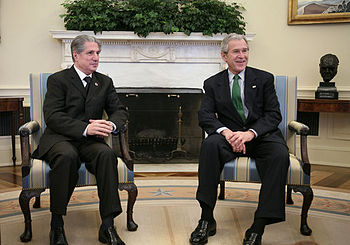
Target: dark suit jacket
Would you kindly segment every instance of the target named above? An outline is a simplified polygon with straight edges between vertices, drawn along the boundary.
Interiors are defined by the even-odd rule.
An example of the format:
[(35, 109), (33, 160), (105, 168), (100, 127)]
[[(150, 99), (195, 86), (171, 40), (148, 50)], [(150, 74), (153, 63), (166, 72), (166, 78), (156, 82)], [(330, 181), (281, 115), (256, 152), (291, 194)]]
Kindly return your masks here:
[[(100, 73), (96, 72), (92, 73), (92, 79), (87, 95), (85, 89), (78, 75), (73, 66), (69, 69), (63, 70), (51, 75), (48, 79), (47, 84), (47, 90), (43, 107), (44, 117), (47, 126), (44, 133), (40, 139), (38, 149), (33, 153), (33, 157), (40, 158), (57, 142), (68, 140), (80, 140), (84, 138), (83, 133), (89, 123), (89, 119), (102, 119), (104, 110), (108, 116), (108, 120), (113, 122), (119, 128), (126, 123), (128, 115), (125, 107), (119, 100), (113, 85), (112, 79)], [(102, 139), (94, 137), (98, 140)]]
[(199, 124), (209, 135), (214, 133), (221, 127), (226, 127), (233, 131), (245, 131), (249, 129), (254, 129), (257, 133), (259, 138), (265, 137), (269, 136), (269, 140), (280, 142), (285, 144), (281, 133), (278, 126), (282, 118), (281, 116), (279, 103), (276, 94), (274, 84), (274, 76), (267, 72), (250, 67), (246, 67), (245, 75), (244, 100), (246, 106), (249, 112), (245, 124), (237, 111), (232, 102), (228, 76), (228, 71), (225, 70), (205, 80), (204, 85), (205, 94), (203, 98), (199, 114)]

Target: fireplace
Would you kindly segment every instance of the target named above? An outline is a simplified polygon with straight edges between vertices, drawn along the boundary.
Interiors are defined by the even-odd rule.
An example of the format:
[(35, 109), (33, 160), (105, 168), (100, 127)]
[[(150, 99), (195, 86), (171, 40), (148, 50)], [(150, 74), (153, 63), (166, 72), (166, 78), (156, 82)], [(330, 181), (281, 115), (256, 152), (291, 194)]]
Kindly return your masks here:
[(202, 94), (202, 89), (176, 88), (154, 88), (150, 87), (144, 88), (137, 88), (119, 87), (117, 90), (120, 100), (127, 106), (129, 112), (128, 131), (127, 140), (128, 140), (130, 152), (137, 163), (178, 162), (196, 162), (198, 158), (200, 147), (203, 137), (203, 133), (201, 129), (198, 125), (198, 120), (197, 116), (200, 105)]

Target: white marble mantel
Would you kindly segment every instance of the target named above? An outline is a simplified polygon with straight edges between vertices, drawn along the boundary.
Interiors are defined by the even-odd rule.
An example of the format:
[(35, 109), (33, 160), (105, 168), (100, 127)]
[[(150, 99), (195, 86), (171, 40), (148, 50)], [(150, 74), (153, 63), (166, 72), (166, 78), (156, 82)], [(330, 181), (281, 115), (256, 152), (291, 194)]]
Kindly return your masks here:
[[(216, 73), (224, 68), (225, 64), (222, 60), (220, 54), (220, 44), (225, 35), (221, 35), (205, 36), (200, 33), (192, 33), (189, 37), (183, 33), (176, 33), (168, 35), (161, 33), (152, 33), (145, 38), (140, 37), (132, 32), (105, 32), (96, 35), (92, 32), (64, 31), (51, 31), (52, 37), (61, 40), (62, 44), (62, 60), (61, 67), (64, 68), (71, 66), (72, 62), (70, 48), (70, 44), (73, 38), (81, 34), (93, 35), (102, 42), (102, 50), (100, 56), (100, 63), (98, 71), (109, 75), (115, 83), (115, 87), (162, 87), (185, 88), (202, 88), (204, 79)], [(246, 38), (251, 41), (255, 35), (249, 33)]]

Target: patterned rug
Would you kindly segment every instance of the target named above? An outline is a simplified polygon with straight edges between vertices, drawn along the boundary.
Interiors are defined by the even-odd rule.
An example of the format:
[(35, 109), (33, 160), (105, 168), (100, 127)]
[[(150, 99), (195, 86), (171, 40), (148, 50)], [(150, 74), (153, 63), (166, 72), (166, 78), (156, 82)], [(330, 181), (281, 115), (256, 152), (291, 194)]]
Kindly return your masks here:
[[(196, 180), (137, 180), (138, 195), (134, 210), (134, 219), (140, 225), (137, 232), (128, 232), (125, 227), (125, 211), (117, 221), (117, 230), (128, 244), (138, 244), (167, 245), (188, 244), (188, 238), (191, 231), (196, 225), (200, 212), (195, 196), (197, 185)], [(309, 213), (309, 223), (313, 231), (312, 237), (301, 236), (298, 230), (303, 196), (297, 193), (293, 194), (294, 205), (287, 205), (287, 222), (269, 227), (263, 238), (263, 244), (288, 245), (346, 245), (350, 239), (350, 233), (345, 231), (350, 230), (350, 193), (314, 188), (314, 198)], [(226, 200), (218, 201), (215, 213), (218, 223), (218, 231), (216, 236), (210, 239), (208, 244), (241, 244), (243, 234), (252, 219), (257, 203), (260, 185), (248, 183), (227, 183), (226, 190)], [(96, 187), (82, 187), (75, 190), (70, 202), (68, 210), (66, 231), (70, 244), (96, 244), (96, 232), (100, 223), (98, 212), (98, 199)], [(19, 237), (24, 228), (23, 217), (18, 201), (19, 190), (0, 194), (0, 245), (6, 245), (21, 244)], [(42, 193), (41, 208), (32, 210), (33, 230), (33, 241), (29, 244), (48, 244), (49, 214), (49, 192)], [(89, 237), (82, 237), (73, 231), (75, 226), (85, 226)], [(125, 191), (119, 193), (125, 210), (127, 194)], [(149, 242), (143, 241), (151, 232), (154, 236), (155, 226), (161, 238), (152, 236), (147, 238)], [(275, 233), (279, 233), (279, 238), (275, 237)]]
[[(137, 202), (149, 200), (195, 200), (195, 195), (197, 186), (195, 181), (176, 181), (182, 183), (174, 183), (174, 181), (154, 180), (150, 181), (137, 181), (138, 192)], [(317, 189), (313, 186), (314, 198), (310, 210), (312, 212), (318, 212), (342, 215), (350, 217), (350, 193), (346, 193), (335, 191)], [(243, 204), (257, 204), (259, 189), (259, 184), (243, 183), (226, 183), (225, 200), (220, 202), (233, 202)], [(14, 192), (4, 193), (0, 194), (0, 221), (13, 216), (22, 215), (18, 200), (19, 190)], [(76, 189), (73, 194), (70, 202), (69, 207), (83, 206), (85, 205), (98, 204), (98, 199), (96, 187), (82, 187)], [(49, 193), (47, 191), (42, 194), (40, 209), (33, 209), (32, 213), (45, 211), (49, 209)], [(303, 197), (300, 193), (293, 193), (293, 197), (294, 205), (287, 205), (287, 208), (301, 210)], [(123, 191), (120, 195), (122, 202), (127, 201), (127, 192)]]

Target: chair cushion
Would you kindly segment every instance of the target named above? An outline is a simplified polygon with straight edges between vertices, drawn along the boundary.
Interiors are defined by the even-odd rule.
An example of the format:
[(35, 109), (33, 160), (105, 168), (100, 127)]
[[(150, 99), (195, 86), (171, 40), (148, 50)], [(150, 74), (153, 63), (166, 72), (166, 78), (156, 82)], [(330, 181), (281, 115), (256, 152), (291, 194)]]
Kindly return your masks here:
[[(22, 178), (22, 189), (28, 189), (49, 188), (49, 174), (50, 168), (46, 161), (35, 159), (31, 159), (32, 166), (30, 169), (30, 173)], [(134, 182), (134, 175), (132, 171), (128, 169), (126, 165), (121, 158), (118, 158), (118, 177), (119, 183), (130, 183)], [(94, 185), (96, 184), (96, 180), (94, 175), (88, 172), (85, 166), (85, 163), (82, 163), (79, 170), (79, 177), (78, 182), (76, 186), (83, 186)]]
[[(240, 157), (226, 163), (223, 170), (221, 174), (221, 180), (227, 181), (248, 182), (256, 182), (260, 183), (261, 181), (255, 163), (255, 159), (246, 157)], [(310, 176), (304, 173), (302, 166), (302, 162), (294, 155), (290, 154), (290, 166), (288, 172), (287, 184), (294, 185), (310, 185)]]

